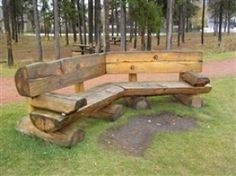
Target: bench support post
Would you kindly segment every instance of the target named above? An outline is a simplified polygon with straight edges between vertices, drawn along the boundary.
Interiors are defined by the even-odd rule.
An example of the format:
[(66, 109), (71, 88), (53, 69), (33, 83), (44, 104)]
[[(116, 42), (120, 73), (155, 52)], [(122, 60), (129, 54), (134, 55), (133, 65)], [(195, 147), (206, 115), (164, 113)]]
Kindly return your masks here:
[(30, 112), (34, 111), (35, 108), (33, 108), (35, 107), (31, 105), (31, 98), (27, 97), (26, 100), (26, 102), (28, 113), (32, 113)]
[(74, 85), (75, 93), (83, 92), (84, 90), (84, 83), (78, 83)]
[(203, 102), (201, 98), (199, 96), (195, 95), (187, 95), (181, 94), (177, 94), (173, 96), (175, 97), (175, 98), (182, 103), (188, 106), (194, 107), (195, 108), (199, 108), (203, 106)]
[(35, 136), (44, 140), (45, 141), (49, 142), (62, 146), (67, 147), (71, 147), (73, 146), (82, 140), (83, 140), (85, 134), (83, 130), (79, 129), (71, 124), (63, 128), (58, 131), (51, 133), (46, 133), (42, 131), (41, 131), (35, 127), (28, 116), (24, 117), (17, 123), (16, 130), (24, 134), (32, 136)]
[(124, 111), (124, 109), (123, 105), (117, 104), (111, 104), (113, 105), (109, 105), (105, 107), (90, 114), (89, 115), (90, 117), (99, 119), (103, 119), (107, 120), (116, 121), (119, 117), (123, 115)]
[[(131, 96), (133, 97), (129, 97), (125, 98), (126, 100), (127, 105), (132, 108), (137, 109), (150, 109), (151, 107), (149, 102), (146, 97), (142, 96)], [(132, 82), (137, 82), (137, 74), (135, 73), (130, 73), (129, 76), (129, 81)]]

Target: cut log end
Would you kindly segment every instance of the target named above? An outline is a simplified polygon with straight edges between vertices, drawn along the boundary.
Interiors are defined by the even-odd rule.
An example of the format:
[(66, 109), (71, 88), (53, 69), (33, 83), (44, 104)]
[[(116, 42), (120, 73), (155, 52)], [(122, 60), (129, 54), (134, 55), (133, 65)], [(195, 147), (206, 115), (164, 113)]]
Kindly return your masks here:
[(147, 97), (140, 96), (137, 96), (133, 97), (129, 97), (125, 98), (126, 100), (127, 106), (135, 109), (150, 109), (151, 107), (150, 103), (147, 98)]
[(73, 126), (73, 124), (65, 127), (56, 132), (52, 133), (46, 133), (37, 129), (33, 124), (28, 116), (23, 118), (17, 122), (16, 130), (24, 134), (32, 136), (35, 136), (44, 140), (45, 141), (55, 144), (65, 147), (69, 147), (69, 148), (75, 145), (79, 142), (83, 140), (85, 134), (83, 130), (76, 128), (78, 127)]
[(201, 98), (199, 96), (193, 95), (189, 95), (177, 94), (179, 95), (174, 95), (175, 98), (185, 105), (190, 106), (196, 108), (201, 108), (203, 106), (203, 102)]
[(210, 83), (210, 82), (209, 78), (204, 76), (197, 73), (191, 72), (185, 72), (180, 74), (180, 79), (187, 82), (193, 86), (199, 87), (204, 86)]
[(27, 69), (25, 67), (21, 67), (23, 68), (18, 69), (15, 75), (15, 82), (16, 88), (19, 94), (23, 96), (30, 97), (30, 90), (28, 82), (28, 78)]

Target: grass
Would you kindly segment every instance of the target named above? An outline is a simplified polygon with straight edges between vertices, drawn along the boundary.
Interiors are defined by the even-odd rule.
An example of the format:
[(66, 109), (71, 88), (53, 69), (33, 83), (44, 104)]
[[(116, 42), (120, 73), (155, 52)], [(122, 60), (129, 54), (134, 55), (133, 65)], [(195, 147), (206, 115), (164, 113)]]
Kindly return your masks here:
[(212, 52), (208, 51), (210, 52), (205, 53), (203, 57), (204, 57), (204, 60), (221, 60), (229, 58), (236, 58), (236, 51), (231, 51), (216, 53), (217, 52)]
[(0, 77), (5, 76), (14, 76), (15, 73), (17, 69), (17, 66), (14, 66), (9, 68), (7, 65), (8, 64), (3, 63), (1, 64), (0, 65)]
[[(177, 37), (175, 32), (173, 38), (173, 50), (193, 50), (202, 51), (204, 54), (204, 60), (223, 60), (221, 59), (236, 57), (236, 34), (234, 33), (228, 35), (223, 33), (222, 46), (218, 47), (217, 37), (212, 34), (205, 33), (205, 44), (203, 45), (200, 44), (200, 33), (186, 33), (185, 38), (185, 43), (181, 43), (180, 47), (177, 46)], [(13, 54), (17, 66), (23, 65), (31, 61), (31, 62), (37, 60), (35, 37), (33, 36), (19, 36), (19, 43), (13, 43)], [(42, 36), (43, 56), (45, 60), (49, 60), (54, 59), (53, 37), (51, 37), (49, 41), (47, 38)], [(64, 37), (61, 37), (61, 57), (68, 57), (72, 55), (71, 51), (73, 40), (70, 36), (70, 45), (66, 47)], [(156, 36), (152, 38), (152, 49), (155, 50), (165, 49), (165, 36), (161, 36), (160, 44), (161, 45), (157, 46)], [(7, 52), (4, 36), (0, 35), (1, 40), (0, 45), (0, 60), (6, 60), (6, 50)], [(120, 50), (120, 45), (111, 45), (111, 50)], [(128, 49), (133, 49), (133, 44), (128, 42)], [(141, 46), (140, 39), (138, 39), (138, 50)]]
[[(208, 95), (201, 95), (205, 102), (204, 108), (199, 109), (195, 109), (183, 106), (167, 96), (150, 98), (153, 108), (150, 110), (137, 111), (127, 108), (125, 114), (117, 122), (113, 123), (92, 119), (81, 119), (77, 124), (86, 131), (86, 135), (85, 140), (71, 149), (66, 149), (50, 144), (45, 143), (39, 139), (22, 135), (16, 132), (14, 128), (17, 120), (18, 120), (27, 113), (23, 103), (11, 104), (5, 105), (1, 107), (0, 140), (0, 167), (1, 175), (79, 175), (221, 175), (236, 175), (235, 165), (236, 161), (235, 148), (235, 126), (236, 118), (235, 99), (236, 77), (230, 77), (213, 81), (213, 89)], [(110, 151), (106, 149), (97, 142), (98, 136), (110, 127), (124, 123), (135, 114), (143, 114), (158, 113), (164, 111), (169, 111), (193, 117), (197, 120), (199, 127), (193, 130), (186, 132), (165, 132), (157, 134), (143, 157), (136, 157), (128, 155), (119, 150), (115, 151)]]

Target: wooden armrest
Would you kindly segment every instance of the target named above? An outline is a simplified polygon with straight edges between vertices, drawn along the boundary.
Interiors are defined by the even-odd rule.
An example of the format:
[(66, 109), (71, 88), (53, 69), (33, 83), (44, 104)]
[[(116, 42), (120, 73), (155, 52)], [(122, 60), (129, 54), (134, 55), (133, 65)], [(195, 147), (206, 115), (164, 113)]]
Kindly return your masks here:
[(180, 76), (180, 77), (182, 80), (187, 82), (193, 86), (200, 87), (200, 86), (204, 86), (209, 83), (210, 83), (210, 82), (209, 78), (200, 74), (192, 72), (183, 72), (185, 73), (181, 73)]

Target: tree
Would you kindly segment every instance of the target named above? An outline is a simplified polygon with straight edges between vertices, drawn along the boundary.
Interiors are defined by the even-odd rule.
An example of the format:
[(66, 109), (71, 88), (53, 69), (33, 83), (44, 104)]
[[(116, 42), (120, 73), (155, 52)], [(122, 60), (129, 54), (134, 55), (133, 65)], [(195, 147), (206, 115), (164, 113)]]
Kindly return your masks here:
[(168, 0), (167, 3), (167, 18), (166, 23), (167, 27), (166, 34), (166, 48), (167, 50), (171, 50), (172, 48), (172, 39), (173, 23), (173, 8), (174, 0)]
[(9, 16), (10, 0), (2, 0), (3, 10), (4, 25), (5, 29), (5, 34), (7, 42), (7, 54), (8, 66), (12, 66), (14, 65), (14, 61), (13, 56), (12, 47), (11, 34), (10, 27)]
[(89, 45), (92, 46), (93, 44), (93, 0), (88, 0), (88, 23), (89, 37)]
[(100, 0), (96, 0), (95, 3), (95, 20), (94, 18), (95, 24), (95, 39), (96, 49), (95, 47), (96, 53), (99, 53), (101, 50), (101, 30), (102, 26), (101, 21), (101, 4)]
[[(162, 17), (161, 8), (155, 1), (139, 0), (129, 0), (129, 2), (132, 6), (132, 12), (130, 12), (140, 31), (141, 39), (141, 48), (142, 50), (146, 49), (150, 50), (151, 42), (151, 34), (152, 32), (156, 32), (160, 27), (162, 23)], [(147, 47), (145, 40), (145, 32), (148, 31), (147, 43), (149, 46)]]
[(126, 0), (120, 0), (121, 16), (120, 24), (121, 40), (121, 49), (122, 51), (126, 51), (127, 50), (126, 39)]
[(58, 0), (53, 0), (53, 4), (54, 16), (54, 45), (55, 57), (56, 59), (60, 59), (60, 42), (59, 29), (60, 31), (59, 26), (59, 22), (58, 7)]
[(34, 14), (35, 27), (36, 43), (37, 53), (38, 61), (43, 61), (43, 53), (41, 41), (40, 30), (39, 14), (38, 11), (38, 2), (37, 0), (33, 0)]
[(103, 29), (104, 43), (104, 52), (106, 52), (110, 51), (110, 46), (109, 31), (110, 33), (109, 26), (109, 0), (105, 0), (103, 1), (104, 7), (103, 23), (104, 25)]
[(204, 44), (204, 28), (205, 14), (205, 0), (203, 0), (202, 14), (202, 25), (201, 38), (201, 44)]

